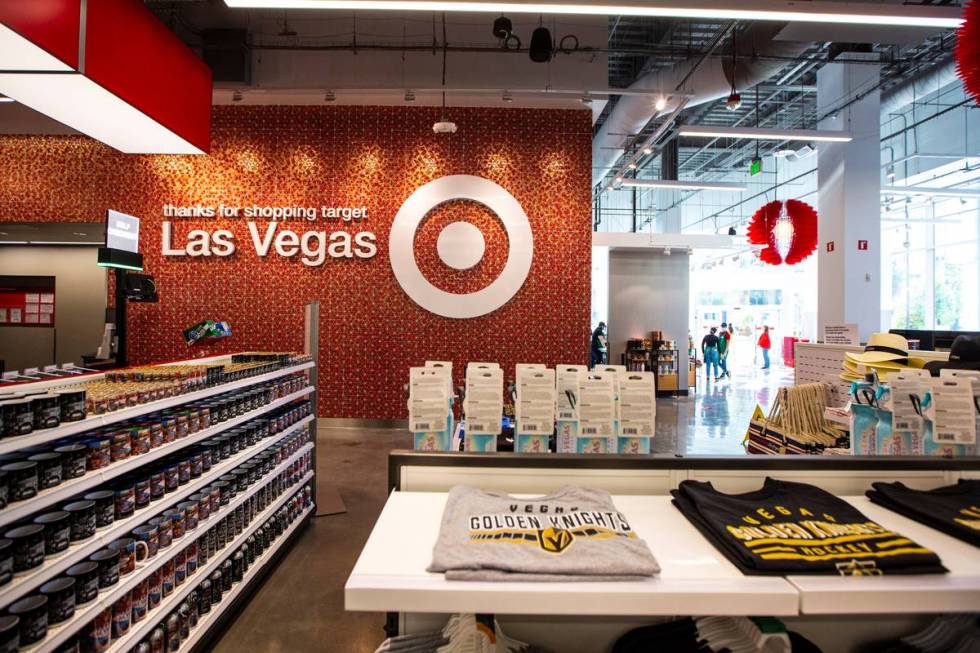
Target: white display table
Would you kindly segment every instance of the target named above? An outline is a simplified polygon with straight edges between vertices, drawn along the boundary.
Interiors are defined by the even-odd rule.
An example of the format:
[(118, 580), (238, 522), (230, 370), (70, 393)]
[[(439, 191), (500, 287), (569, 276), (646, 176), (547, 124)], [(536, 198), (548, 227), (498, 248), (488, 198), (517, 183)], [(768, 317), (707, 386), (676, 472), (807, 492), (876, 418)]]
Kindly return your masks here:
[(972, 546), (876, 506), (863, 497), (846, 498), (868, 516), (938, 552), (951, 574), (944, 575), (843, 578), (827, 576), (745, 576), (714, 548), (670, 502), (670, 496), (613, 496), (614, 502), (627, 517), (638, 535), (646, 540), (663, 570), (658, 577), (636, 582), (559, 583), (446, 581), (442, 574), (427, 573), (447, 493), (392, 492), (345, 586), (346, 609), (356, 611), (419, 613), (452, 613), (465, 612), (522, 615), (583, 615), (606, 616), (705, 615), (785, 616), (819, 614), (929, 613), (951, 611), (980, 611), (980, 552)]

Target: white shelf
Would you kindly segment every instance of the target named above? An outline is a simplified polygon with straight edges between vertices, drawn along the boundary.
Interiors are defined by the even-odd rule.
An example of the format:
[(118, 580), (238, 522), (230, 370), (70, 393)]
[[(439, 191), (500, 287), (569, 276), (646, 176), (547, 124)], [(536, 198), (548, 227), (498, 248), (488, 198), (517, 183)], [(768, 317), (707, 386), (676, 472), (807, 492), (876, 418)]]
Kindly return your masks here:
[[(212, 387), (171, 397), (100, 415), (93, 415), (76, 422), (68, 422), (54, 428), (40, 430), (24, 436), (17, 436), (0, 440), (0, 453), (11, 452), (57, 440), (64, 437), (81, 433), (102, 426), (108, 425), (224, 393), (240, 388), (251, 386), (312, 368), (315, 364), (311, 361), (240, 380), (217, 385)], [(90, 376), (66, 380), (65, 384), (78, 383), (90, 379)], [(16, 390), (32, 389), (37, 384), (24, 384), (15, 386)], [(188, 364), (198, 362), (189, 360)]]
[(455, 613), (462, 612), (534, 615), (575, 615), (642, 616), (690, 614), (707, 615), (758, 615), (789, 616), (798, 614), (799, 595), (792, 585), (780, 577), (744, 576), (707, 541), (670, 502), (670, 496), (614, 496), (615, 505), (629, 518), (631, 526), (649, 545), (662, 569), (660, 576), (641, 581), (619, 582), (496, 582), (447, 581), (443, 575), (425, 572), (436, 540), (447, 495), (442, 493), (395, 492), (390, 496), (345, 586), (346, 609), (354, 611)]
[(216, 622), (223, 613), (228, 610), (236, 598), (248, 584), (265, 566), (272, 558), (284, 542), (301, 526), (308, 515), (314, 510), (314, 506), (310, 506), (303, 511), (288, 527), (277, 541), (276, 546), (268, 548), (259, 558), (255, 559), (243, 577), (242, 581), (235, 584), (229, 592), (223, 596), (220, 604), (211, 604), (211, 611), (199, 618), (197, 625), (192, 629), (189, 637), (180, 645), (183, 650), (191, 650), (208, 631), (212, 624)]
[[(49, 629), (48, 635), (35, 645), (19, 650), (31, 653), (48, 653), (54, 651), (70, 637), (92, 620), (103, 610), (110, 607), (119, 598), (149, 576), (175, 554), (215, 526), (268, 482), (313, 447), (313, 443), (308, 443), (299, 450), (233, 500), (220, 511), (180, 538), (175, 538), (170, 546), (153, 558), (138, 565), (135, 571), (120, 578), (119, 582), (90, 602), (79, 608), (70, 620)], [(254, 518), (247, 528), (212, 557), (207, 564), (197, 570), (194, 575), (209, 573), (240, 546), (260, 525), (295, 493), (294, 489), (300, 487), (314, 476), (311, 471)], [(117, 641), (131, 641), (133, 646), (142, 636), (129, 640), (134, 632), (156, 622), (149, 618), (151, 614), (165, 614), (169, 611), (158, 609), (180, 601), (195, 585), (188, 577), (182, 586), (165, 598), (140, 623), (133, 626), (127, 636)], [(129, 646), (119, 649), (115, 640), (112, 644), (114, 650), (127, 650)]]
[(845, 614), (980, 612), (980, 553), (976, 547), (877, 505), (864, 496), (843, 497), (872, 520), (936, 552), (951, 573), (924, 575), (895, 575), (876, 577), (788, 576), (788, 580), (799, 590), (801, 598), (801, 613), (810, 615)]
[(309, 386), (276, 400), (257, 409), (169, 443), (160, 446), (144, 454), (137, 455), (112, 464), (98, 471), (88, 472), (83, 476), (65, 481), (55, 487), (39, 492), (34, 498), (13, 503), (0, 511), (0, 527), (11, 523), (38, 512), (46, 507), (68, 499), (126, 473), (194, 444), (262, 415), (272, 410), (313, 393), (313, 386)]
[[(309, 472), (261, 513), (257, 514), (247, 527), (233, 540), (229, 541), (213, 558), (209, 558), (208, 563), (198, 569), (195, 575), (202, 580), (208, 576), (240, 547), (242, 543), (273, 515), (281, 507), (296, 495), (296, 491), (313, 478), (313, 473)], [(109, 651), (129, 651), (160, 622), (152, 617), (168, 614), (199, 585), (188, 578), (183, 585), (161, 601), (140, 623), (133, 625), (124, 637), (112, 640)], [(285, 541), (282, 536), (276, 540), (275, 546), (269, 548), (266, 553), (274, 551)], [(225, 604), (226, 595), (220, 603)], [(25, 649), (30, 653), (35, 653), (30, 649)], [(294, 524), (301, 520), (297, 519)]]
[(167, 494), (161, 499), (136, 512), (130, 517), (115, 521), (109, 526), (99, 529), (94, 537), (74, 544), (65, 551), (55, 556), (46, 557), (42, 566), (16, 575), (10, 583), (0, 589), (0, 606), (5, 606), (20, 598), (41, 584), (61, 574), (74, 564), (83, 560), (93, 553), (119, 538), (125, 536), (134, 528), (180, 502), (260, 452), (303, 428), (313, 421), (314, 417), (309, 415), (288, 428), (263, 440), (214, 466), (200, 477), (191, 481), (175, 492)]

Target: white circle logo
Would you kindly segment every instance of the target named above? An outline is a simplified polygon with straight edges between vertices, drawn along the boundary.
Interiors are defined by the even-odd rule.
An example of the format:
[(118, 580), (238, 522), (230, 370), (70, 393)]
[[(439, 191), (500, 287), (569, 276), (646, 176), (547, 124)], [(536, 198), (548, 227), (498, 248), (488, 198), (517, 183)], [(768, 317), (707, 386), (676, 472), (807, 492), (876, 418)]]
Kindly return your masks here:
[[(395, 216), (389, 238), (389, 258), (396, 280), (409, 297), (424, 309), (441, 316), (461, 319), (477, 317), (494, 311), (509, 301), (523, 285), (529, 273), (533, 254), (533, 238), (527, 216), (516, 199), (501, 186), (485, 178), (469, 175), (453, 175), (440, 178), (421, 186), (408, 197)], [(467, 199), (483, 205), (495, 213), (505, 228), (509, 242), (507, 261), (500, 275), (486, 287), (478, 291), (465, 294), (449, 293), (436, 287), (423, 276), (415, 260), (414, 243), (416, 231), (427, 214), (442, 203), (460, 199)], [(441, 260), (450, 267), (459, 270), (470, 269), (482, 260), (485, 250), (485, 240), (478, 228), (467, 222), (455, 222), (442, 229), (437, 240), (437, 252)]]

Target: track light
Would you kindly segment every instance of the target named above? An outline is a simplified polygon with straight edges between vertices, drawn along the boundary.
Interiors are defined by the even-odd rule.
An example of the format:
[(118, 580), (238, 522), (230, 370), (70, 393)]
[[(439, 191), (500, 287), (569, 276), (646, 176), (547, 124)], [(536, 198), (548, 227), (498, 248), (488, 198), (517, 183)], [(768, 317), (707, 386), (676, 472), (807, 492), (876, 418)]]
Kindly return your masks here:
[(667, 102), (667, 98), (662, 95), (657, 97), (654, 105), (655, 109), (659, 112), (664, 110), (666, 106)]
[(504, 16), (500, 16), (494, 20), (492, 31), (494, 36), (500, 39), (506, 39), (513, 31), (512, 21), (508, 18)]
[(647, 146), (648, 147), (644, 147), (642, 151), (644, 155), (650, 155), (654, 152), (653, 151), (651, 147)]
[(628, 164), (628, 168), (632, 170), (634, 170), (637, 168), (637, 164), (635, 162), (631, 162)]
[(15, 99), (0, 95), (0, 103), (10, 103), (15, 102)]
[(553, 45), (551, 34), (547, 27), (539, 26), (532, 33), (529, 49), (529, 56), (531, 60), (537, 63), (546, 63), (550, 61), (552, 57)]
[(730, 226), (728, 230), (728, 235), (731, 236), (736, 236), (737, 234), (736, 228), (734, 226)]
[(326, 102), (334, 102), (336, 99), (335, 93), (331, 90), (327, 90), (325, 93), (324, 100)]

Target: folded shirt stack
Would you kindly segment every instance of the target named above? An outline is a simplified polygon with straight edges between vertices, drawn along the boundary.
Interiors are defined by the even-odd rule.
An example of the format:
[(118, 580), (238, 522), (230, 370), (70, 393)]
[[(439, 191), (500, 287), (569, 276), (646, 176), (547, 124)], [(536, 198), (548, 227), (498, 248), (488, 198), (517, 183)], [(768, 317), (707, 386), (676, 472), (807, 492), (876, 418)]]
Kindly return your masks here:
[(450, 490), (428, 572), (444, 573), (449, 580), (495, 581), (617, 581), (642, 579), (659, 573), (660, 569), (645, 541), (638, 537), (623, 514), (618, 512), (608, 492), (566, 485), (548, 496), (525, 498), (458, 485)]
[(685, 481), (673, 492), (673, 503), (710, 542), (745, 574), (828, 574), (861, 575), (941, 573), (947, 572), (934, 552), (871, 520), (850, 504), (815, 486), (767, 478), (761, 490), (731, 495), (718, 492), (709, 482)]
[(962, 479), (955, 485), (942, 487), (927, 491), (914, 490), (899, 482), (889, 483), (873, 483), (867, 494), (871, 501), (900, 514), (976, 546), (980, 546), (980, 481)]

